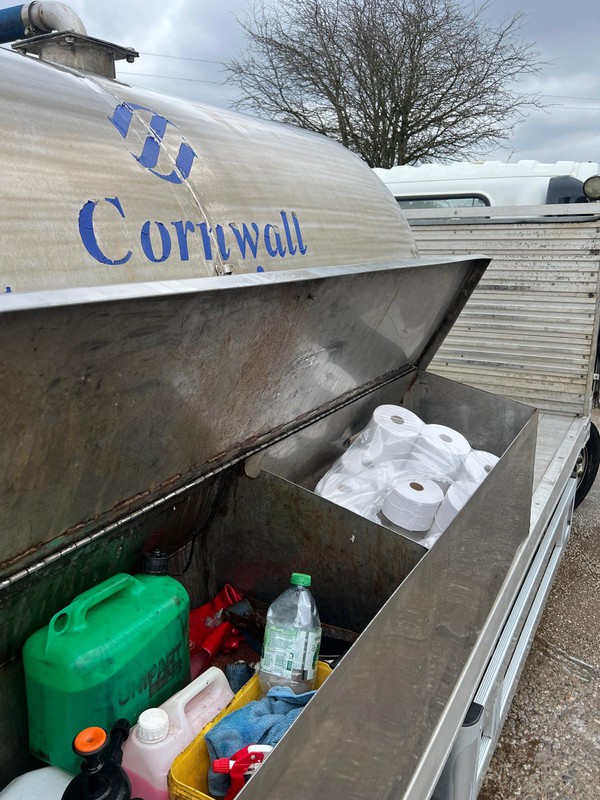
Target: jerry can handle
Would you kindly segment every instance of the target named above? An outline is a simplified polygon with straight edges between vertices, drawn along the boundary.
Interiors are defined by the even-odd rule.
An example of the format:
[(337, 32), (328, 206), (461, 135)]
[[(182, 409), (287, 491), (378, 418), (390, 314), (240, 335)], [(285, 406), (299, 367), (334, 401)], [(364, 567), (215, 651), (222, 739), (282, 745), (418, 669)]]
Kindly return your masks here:
[(231, 691), (229, 684), (223, 671), (216, 667), (211, 667), (203, 673), (176, 694), (178, 695), (169, 702), (169, 708), (167, 709), (171, 722), (175, 724), (181, 729), (186, 729), (187, 720), (185, 711), (189, 703), (207, 689), (210, 685), (215, 684), (217, 688), (227, 691)]
[(73, 600), (71, 604), (57, 613), (51, 618), (48, 628), (46, 646), (47, 650), (54, 639), (68, 631), (80, 630), (84, 627), (87, 613), (92, 607), (101, 603), (110, 597), (127, 588), (137, 594), (141, 588), (139, 582), (135, 577), (125, 573), (118, 573), (105, 581), (101, 588), (95, 587), (81, 594)]

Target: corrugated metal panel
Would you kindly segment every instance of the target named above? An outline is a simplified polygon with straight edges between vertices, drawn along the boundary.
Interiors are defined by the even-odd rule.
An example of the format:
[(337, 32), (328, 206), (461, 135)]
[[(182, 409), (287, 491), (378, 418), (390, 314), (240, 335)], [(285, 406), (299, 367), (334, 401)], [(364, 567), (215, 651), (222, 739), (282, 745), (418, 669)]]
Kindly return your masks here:
[[(565, 219), (540, 222), (501, 222), (497, 219), (491, 224), (456, 219), (450, 223), (410, 220), (420, 250), (424, 255), (482, 253), (493, 256), (489, 268), (429, 368), (441, 375), (549, 410), (581, 414), (589, 413), (592, 375), (596, 349), (598, 280), (600, 261), (600, 225), (597, 219), (572, 221)], [(493, 217), (494, 209), (486, 209)]]

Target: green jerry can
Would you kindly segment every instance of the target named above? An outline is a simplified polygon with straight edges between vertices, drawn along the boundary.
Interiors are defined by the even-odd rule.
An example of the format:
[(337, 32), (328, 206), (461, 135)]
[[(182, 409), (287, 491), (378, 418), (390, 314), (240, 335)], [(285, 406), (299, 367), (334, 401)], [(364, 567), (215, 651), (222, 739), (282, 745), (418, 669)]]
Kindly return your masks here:
[(100, 726), (109, 731), (118, 718), (127, 718), (133, 726), (142, 711), (150, 707), (157, 707), (186, 684), (190, 675), (188, 637), (189, 615), (189, 598), (185, 589), (177, 580), (165, 575), (130, 575), (120, 573), (76, 597), (72, 603), (54, 615), (47, 626), (32, 634), (25, 644), (23, 652), (28, 709), (30, 750), (36, 758), (72, 773), (79, 772), (80, 764), (72, 749), (72, 741), (79, 731), (89, 726)]

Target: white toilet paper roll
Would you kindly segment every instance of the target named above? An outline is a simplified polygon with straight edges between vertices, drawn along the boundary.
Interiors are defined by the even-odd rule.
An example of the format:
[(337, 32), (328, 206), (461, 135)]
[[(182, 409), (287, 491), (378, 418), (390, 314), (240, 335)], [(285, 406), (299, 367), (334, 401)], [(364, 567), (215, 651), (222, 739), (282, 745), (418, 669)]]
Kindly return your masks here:
[(464, 477), (468, 480), (472, 480), (479, 485), (484, 481), (487, 476), (498, 462), (500, 458), (489, 452), (473, 450), (466, 457), (464, 462), (463, 473)]
[(471, 450), (469, 443), (463, 435), (453, 429), (446, 426), (435, 424), (428, 424), (423, 426), (418, 441), (415, 446), (415, 454), (419, 459), (432, 462), (432, 466), (443, 472), (449, 478), (453, 480), (458, 478), (465, 459)]
[(372, 420), (380, 433), (384, 454), (388, 457), (404, 455), (410, 452), (423, 427), (423, 423), (419, 417), (408, 409), (394, 405), (382, 405), (375, 409)]
[(476, 484), (458, 481), (450, 486), (435, 516), (435, 520), (434, 524), (439, 533), (444, 532), (467, 502), (477, 487)]
[[(423, 426), (422, 422), (416, 414), (400, 406), (388, 405), (377, 406), (368, 425), (352, 446), (351, 451), (361, 451), (364, 458), (372, 462), (402, 456), (410, 453), (416, 441)], [(351, 454), (349, 450), (343, 458), (345, 459)]]
[(347, 474), (339, 469), (337, 467), (329, 470), (321, 479), (315, 488), (315, 493), (326, 498), (333, 492), (335, 492), (337, 485), (347, 477)]
[(427, 531), (431, 526), (437, 511), (444, 497), (442, 489), (432, 480), (425, 480), (415, 479), (405, 481), (395, 486), (385, 497), (382, 507), (382, 512), (387, 519), (399, 526), (411, 531)]

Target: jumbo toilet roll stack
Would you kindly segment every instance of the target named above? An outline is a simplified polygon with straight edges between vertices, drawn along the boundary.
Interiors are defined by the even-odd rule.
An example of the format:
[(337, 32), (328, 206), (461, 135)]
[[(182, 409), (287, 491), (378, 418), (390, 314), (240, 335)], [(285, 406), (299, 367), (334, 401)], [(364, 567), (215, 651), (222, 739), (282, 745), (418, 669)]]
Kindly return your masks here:
[(414, 531), (425, 531), (430, 529), (436, 514), (444, 498), (443, 490), (432, 480), (413, 479), (404, 481), (394, 486), (392, 490), (386, 494), (382, 508), (382, 514), (393, 523), (407, 530)]
[(345, 496), (351, 491), (361, 491), (369, 487), (370, 491), (374, 489), (376, 484), (376, 475), (373, 469), (365, 469), (359, 474), (353, 474), (347, 471), (342, 470), (339, 460), (334, 468), (330, 469), (319, 482), (315, 490), (316, 493), (328, 499), (334, 499), (338, 494)]
[(428, 537), (420, 543), (429, 548), (435, 543), (457, 515), (489, 473), (498, 462), (499, 458), (493, 454), (482, 451), (471, 451), (466, 457), (464, 461), (460, 479), (450, 486), (432, 524)]
[(416, 414), (400, 406), (385, 405), (377, 407), (368, 425), (348, 450), (332, 467), (316, 486), (316, 492), (322, 496), (368, 518), (376, 520), (379, 510), (390, 521), (406, 530), (427, 531), (435, 525), (438, 536), (457, 513), (452, 504), (456, 491), (450, 493), (447, 513), (442, 513), (437, 524), (433, 521), (444, 499), (444, 491), (459, 475), (463, 475), (468, 483), (476, 482), (476, 478), (491, 459), (472, 458), (467, 473), (464, 465), (471, 448), (466, 438), (455, 430), (446, 426), (434, 424), (425, 425)]

